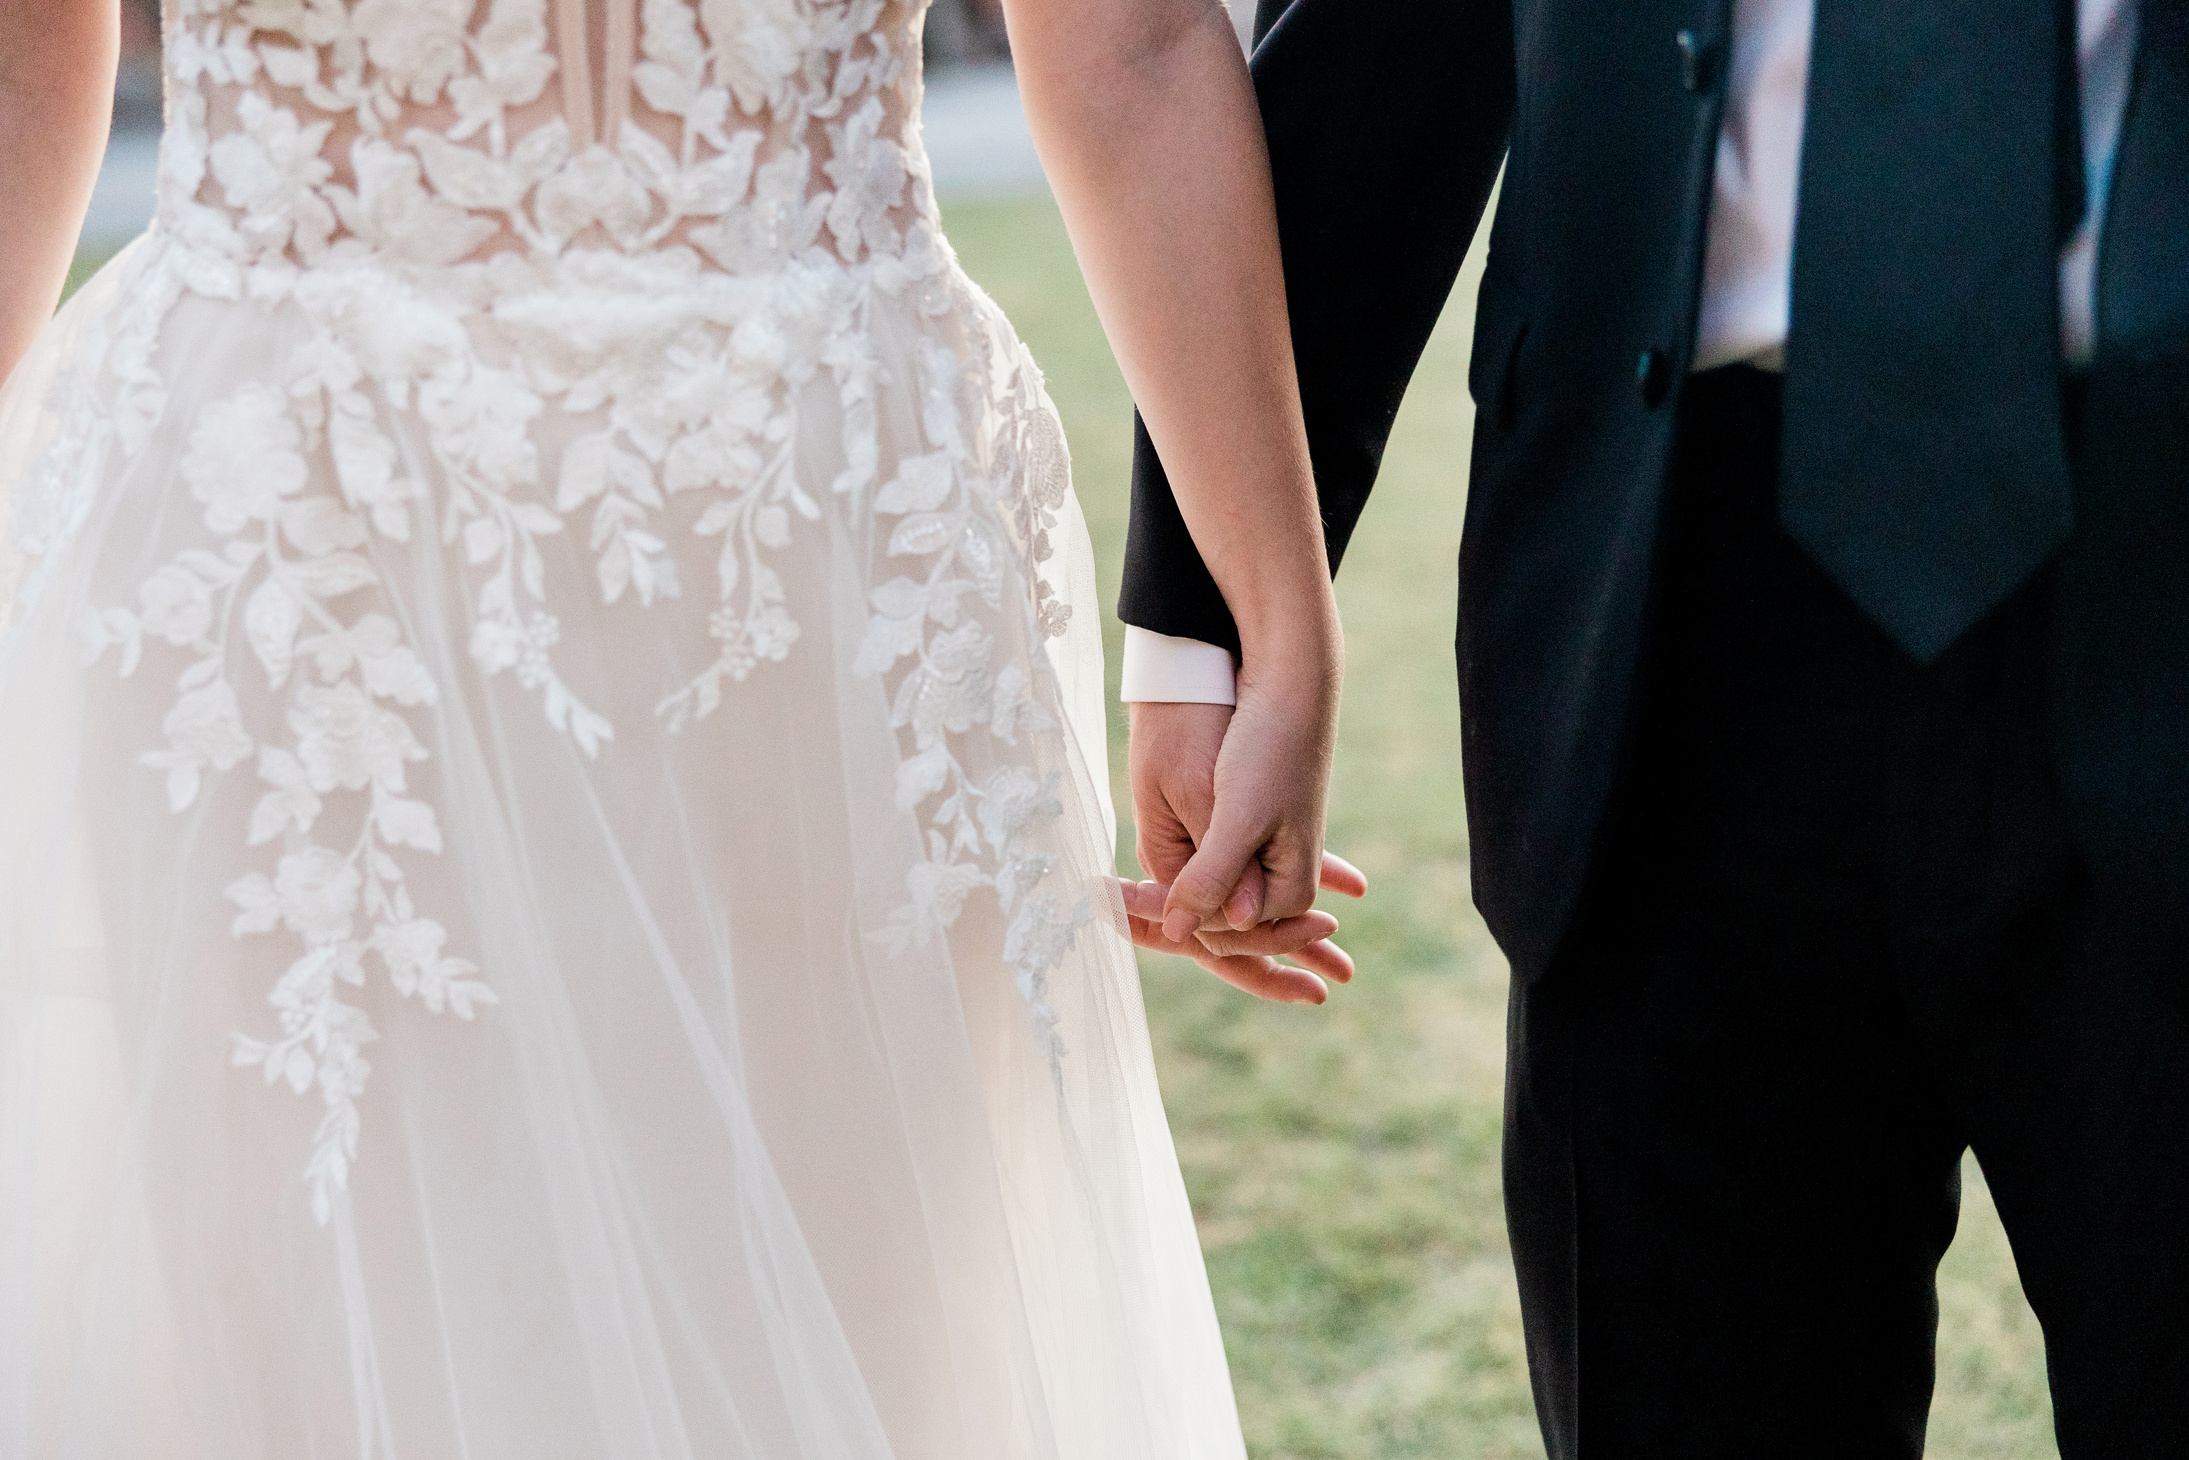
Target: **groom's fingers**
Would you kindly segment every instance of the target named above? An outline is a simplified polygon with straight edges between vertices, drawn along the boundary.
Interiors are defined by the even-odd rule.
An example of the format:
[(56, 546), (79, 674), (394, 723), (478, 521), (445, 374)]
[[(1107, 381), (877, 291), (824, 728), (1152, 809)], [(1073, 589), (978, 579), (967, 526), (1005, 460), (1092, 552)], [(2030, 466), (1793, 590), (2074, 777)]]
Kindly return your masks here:
[(1130, 705), (1129, 780), (1138, 835), (1136, 848), (1145, 873), (1167, 884), (1183, 869), (1207, 828), (1214, 807), (1213, 772), (1233, 713), (1232, 706), (1152, 702)]
[(1190, 830), (1168, 805), (1136, 806), (1136, 855), (1142, 867), (1158, 880), (1166, 881), (1176, 876), (1194, 853), (1194, 840)]
[(1321, 889), (1354, 898), (1365, 897), (1367, 890), (1367, 881), (1364, 874), (1349, 862), (1333, 853), (1324, 851), (1319, 881)]

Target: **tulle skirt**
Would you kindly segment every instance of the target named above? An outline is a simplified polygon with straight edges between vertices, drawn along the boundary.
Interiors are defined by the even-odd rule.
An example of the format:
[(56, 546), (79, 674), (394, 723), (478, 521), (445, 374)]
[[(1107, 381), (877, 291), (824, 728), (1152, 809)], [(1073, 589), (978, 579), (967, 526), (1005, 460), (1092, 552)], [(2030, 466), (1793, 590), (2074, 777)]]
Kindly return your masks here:
[[(1156, 1085), (1133, 962), (1113, 889), (1093, 564), (1039, 377), (988, 302), (948, 265), (899, 279), (819, 278), (712, 296), (667, 330), (608, 349), (630, 379), (586, 397), (565, 361), (549, 409), (495, 402), (481, 360), (543, 398), (523, 309), (461, 315), (369, 274), (227, 299), (155, 232), (78, 294), (0, 396), (0, 485), (14, 491), (13, 617), (0, 644), (0, 1455), (9, 1460), (969, 1460), (973, 1457), (1230, 1460), (1242, 1454), (1217, 1327)], [(686, 459), (602, 414), (762, 356), (776, 408), (721, 449), (777, 468)], [(382, 359), (454, 320), (467, 336), (415, 370)], [(555, 283), (534, 312), (577, 307)]]

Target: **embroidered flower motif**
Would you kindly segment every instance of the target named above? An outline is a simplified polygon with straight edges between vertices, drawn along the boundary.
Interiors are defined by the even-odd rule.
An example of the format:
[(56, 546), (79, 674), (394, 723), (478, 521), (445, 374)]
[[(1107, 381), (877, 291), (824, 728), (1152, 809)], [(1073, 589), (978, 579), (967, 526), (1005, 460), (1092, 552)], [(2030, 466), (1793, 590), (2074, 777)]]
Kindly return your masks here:
[(474, 40), (475, 71), (455, 78), (449, 85), (449, 96), (456, 105), (461, 120), (450, 136), (461, 142), (484, 128), (491, 129), (493, 146), (500, 147), (505, 109), (535, 101), (557, 69), (556, 60), (545, 52), (547, 36), (545, 21), (546, 0), (497, 0)]
[(437, 101), (445, 87), (467, 71), (467, 30), (473, 8), (472, 0), (356, 0), (350, 19), (372, 65), (378, 68), (390, 89), (417, 103)]
[(332, 186), (325, 193), (350, 236), (373, 252), (402, 262), (426, 266), (448, 266), (470, 255), (499, 231), (496, 224), (426, 191), (420, 158), (374, 138), (361, 138), (351, 149), (351, 169), (357, 184), (355, 192)]
[(206, 582), (179, 565), (171, 564), (158, 569), (139, 590), (140, 609), (138, 617), (144, 629), (179, 647), (201, 641), (212, 622), (213, 604)]
[(169, 738), (169, 749), (145, 754), (144, 764), (167, 771), (170, 804), (176, 810), (186, 809), (196, 799), (205, 770), (227, 771), (252, 754), (254, 743), (244, 728), (237, 697), (226, 680), (215, 680), (185, 692), (165, 717), (162, 728)]
[(833, 156), (824, 168), (837, 189), (826, 218), (840, 253), (849, 260), (870, 249), (877, 253), (895, 253), (903, 244), (891, 217), (900, 207), (910, 175), (904, 151), (897, 142), (882, 135), (884, 113), (880, 99), (869, 97), (844, 126), (829, 128)]
[(713, 38), (721, 81), (728, 88), (738, 108), (750, 116), (783, 107), (790, 84), (805, 61), (812, 39), (802, 8), (793, 0), (701, 0), (700, 11), (707, 33)]
[(324, 248), (337, 223), (334, 211), (318, 190), (332, 175), (332, 167), (319, 155), (332, 129), (331, 121), (303, 125), (296, 115), (253, 92), (244, 94), (237, 108), (243, 130), (226, 135), (212, 145), (208, 158), (230, 204), (243, 210), (240, 230), (259, 250), (279, 251), (293, 242), (309, 258)]
[(535, 214), (541, 231), (558, 246), (565, 243), (596, 222), (620, 245), (631, 248), (641, 240), (653, 213), (653, 200), (635, 175), (613, 151), (597, 144), (569, 159), (538, 186)]
[(252, 522), (273, 518), (282, 499), (303, 489), (308, 471), (300, 451), (301, 433), (282, 394), (267, 386), (249, 386), (204, 411), (179, 468), (194, 497), (204, 505), (207, 527), (223, 536), (239, 532)]
[[(327, 849), (315, 847), (281, 859), (272, 885), (272, 910), (278, 911), (283, 924), (315, 945), (347, 939), (352, 932), (363, 877), (349, 859)], [(241, 895), (235, 899), (249, 907)]]
[(425, 752), (403, 717), (378, 705), (354, 680), (345, 678), (332, 687), (306, 686), (299, 690), (287, 721), (298, 738), (297, 754), (313, 790), (324, 793), (337, 789), (362, 790), (370, 786), (395, 793), (405, 789), (405, 762), (426, 759)]
[(978, 818), (988, 842), (999, 851), (1006, 851), (1017, 842), (1021, 834), (1028, 826), (1061, 814), (1054, 781), (1038, 782), (1021, 766), (1007, 766), (996, 771), (981, 789)]
[(401, 994), (418, 996), (432, 1014), (450, 1010), (467, 1019), (473, 1017), (473, 1004), (492, 1001), (491, 995), (483, 995), (483, 987), (468, 976), (477, 971), (468, 961), (443, 956), (442, 951), (448, 935), (438, 923), (422, 919), (414, 919), (384, 928), (375, 938), (374, 947), (386, 961), (391, 980)]

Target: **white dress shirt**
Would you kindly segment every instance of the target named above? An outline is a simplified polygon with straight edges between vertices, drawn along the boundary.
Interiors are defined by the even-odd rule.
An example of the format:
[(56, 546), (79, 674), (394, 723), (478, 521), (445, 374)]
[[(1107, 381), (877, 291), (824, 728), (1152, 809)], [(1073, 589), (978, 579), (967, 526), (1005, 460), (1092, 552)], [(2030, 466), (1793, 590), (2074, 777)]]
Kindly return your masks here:
[[(1716, 159), (1694, 369), (1744, 362), (1776, 369), (1787, 337), (1798, 177), (1815, 0), (1737, 0), (1727, 99)], [(2086, 363), (2093, 347), (2097, 242), (2132, 72), (2139, 0), (2077, 0), (2088, 212), (2060, 261), (2062, 348), (2070, 363)], [(1127, 625), (1123, 661), (1122, 700), (1236, 703), (1234, 664), (1228, 651), (1194, 640), (1169, 637)]]

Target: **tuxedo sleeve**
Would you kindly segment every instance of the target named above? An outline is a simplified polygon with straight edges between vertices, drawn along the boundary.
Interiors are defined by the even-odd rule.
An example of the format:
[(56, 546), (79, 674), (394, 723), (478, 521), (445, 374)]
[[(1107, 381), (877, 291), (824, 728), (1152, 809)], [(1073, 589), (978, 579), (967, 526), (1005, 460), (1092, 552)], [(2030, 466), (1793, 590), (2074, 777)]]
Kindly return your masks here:
[[(1402, 395), (1452, 287), (1506, 150), (1516, 77), (1510, 0), (1261, 0), (1252, 70), (1269, 145), (1295, 354), (1318, 495), (1334, 571), (1365, 503)], [(1237, 627), (1191, 539), (1153, 443), (1137, 418), (1131, 512), (1119, 611), (1126, 624), (1237, 650)]]

